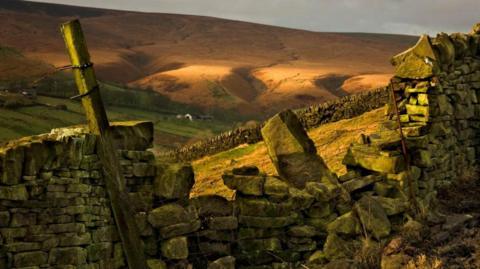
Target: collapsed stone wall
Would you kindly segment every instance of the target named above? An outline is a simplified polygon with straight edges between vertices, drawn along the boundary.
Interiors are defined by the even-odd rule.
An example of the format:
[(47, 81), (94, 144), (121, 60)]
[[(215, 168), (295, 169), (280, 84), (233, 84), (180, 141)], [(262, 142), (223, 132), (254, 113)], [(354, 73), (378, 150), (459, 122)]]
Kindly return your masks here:
[[(305, 129), (311, 129), (323, 124), (351, 118), (383, 106), (388, 102), (388, 92), (385, 87), (366, 92), (347, 96), (320, 104), (301, 109), (295, 111)], [(243, 144), (251, 144), (259, 142), (263, 140), (260, 132), (261, 125), (251, 128), (238, 128), (233, 130), (199, 142), (176, 149), (170, 152), (161, 153), (162, 158), (173, 159), (179, 161), (191, 161), (203, 157), (231, 149)]]
[[(480, 105), (477, 94), (480, 90), (480, 25), (470, 34), (441, 34), (434, 38), (423, 36), (415, 46), (393, 59), (397, 74), (391, 81), (408, 150), (408, 159), (403, 158), (396, 115), (392, 108), (378, 133), (368, 136), (360, 136), (358, 142), (351, 145), (344, 159), (348, 172), (338, 177), (329, 171), (302, 127), (306, 123), (291, 112), (283, 112), (266, 122), (260, 131), (280, 177), (262, 174), (256, 167), (240, 167), (227, 172), (223, 177), (225, 185), (237, 192), (233, 201), (215, 195), (189, 198), (189, 193), (194, 183), (193, 171), (190, 165), (157, 163), (149, 149), (153, 135), (152, 123), (117, 124), (114, 137), (132, 205), (136, 213), (134, 217), (141, 234), (149, 268), (159, 269), (170, 268), (248, 269), (259, 268), (319, 268), (329, 263), (340, 268), (357, 268), (353, 256), (366, 248), (380, 248), (394, 234), (406, 228), (420, 225), (411, 218), (422, 218), (436, 222), (442, 220), (435, 210), (436, 190), (460, 180), (479, 168), (477, 158), (480, 147)], [(103, 176), (96, 151), (96, 138), (81, 128), (55, 130), (49, 134), (12, 142), (0, 149), (0, 268), (125, 268), (125, 262), (103, 182)], [(382, 264), (388, 264), (388, 257), (384, 257)]]

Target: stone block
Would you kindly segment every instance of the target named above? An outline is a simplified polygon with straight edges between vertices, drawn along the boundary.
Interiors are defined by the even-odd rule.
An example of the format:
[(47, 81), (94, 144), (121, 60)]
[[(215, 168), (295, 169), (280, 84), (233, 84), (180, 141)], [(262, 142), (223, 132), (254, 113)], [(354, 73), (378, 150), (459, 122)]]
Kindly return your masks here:
[(232, 256), (227, 256), (218, 259), (208, 264), (208, 265), (207, 269), (235, 269), (235, 258)]
[(167, 269), (167, 266), (165, 262), (159, 259), (148, 259), (147, 262), (147, 268), (150, 269)]
[(391, 231), (391, 224), (389, 220), (385, 211), (379, 202), (372, 198), (368, 196), (363, 196), (360, 200), (356, 202), (354, 206), (356, 214), (359, 218), (363, 226), (369, 232), (378, 240), (385, 237), (389, 235)]
[(263, 198), (254, 199), (250, 198), (240, 198), (237, 202), (238, 207), (241, 215), (253, 216), (272, 217), (286, 216), (290, 215), (293, 210), (295, 205), (292, 203), (282, 202), (284, 203), (278, 203), (272, 202), (267, 199)]
[(163, 227), (158, 230), (160, 237), (161, 238), (165, 239), (174, 237), (189, 234), (198, 231), (201, 227), (201, 221), (199, 220), (192, 220), (192, 221), (184, 223), (175, 224), (168, 226)]
[(188, 257), (189, 252), (188, 249), (188, 242), (187, 237), (177, 237), (161, 242), (161, 250), (162, 256), (167, 258), (168, 259), (176, 259), (174, 260), (187, 259)]
[(368, 170), (383, 173), (397, 173), (405, 169), (405, 163), (403, 157), (400, 155), (390, 156), (386, 156), (380, 151), (374, 147), (365, 145), (352, 144), (349, 149), (343, 160), (343, 164), (356, 167), (361, 167)]
[(151, 211), (148, 216), (148, 220), (151, 225), (156, 228), (172, 225), (180, 223), (184, 223), (188, 222), (193, 219), (197, 219), (194, 213), (185, 211), (185, 208), (178, 204), (172, 203), (171, 204), (167, 204), (157, 208)]
[(16, 253), (13, 258), (13, 263), (15, 267), (20, 268), (27, 267), (31, 267), (43, 265), (47, 263), (48, 254), (44, 252), (40, 251), (36, 251), (32, 252)]
[(265, 179), (265, 177), (261, 176), (239, 176), (231, 174), (224, 174), (222, 177), (225, 185), (231, 189), (236, 190), (241, 193), (246, 195), (263, 196), (263, 190)]
[(382, 180), (383, 178), (382, 176), (368, 175), (370, 176), (361, 177), (353, 179), (342, 184), (343, 188), (347, 191), (349, 192), (353, 192), (374, 184), (374, 183)]
[(196, 197), (189, 199), (189, 206), (193, 208), (193, 209), (198, 215), (202, 217), (211, 216), (223, 216), (232, 215), (233, 211), (233, 207), (232, 203), (227, 200), (223, 197), (216, 195), (206, 195), (202, 196)]
[(317, 235), (318, 233), (316, 228), (312, 226), (306, 225), (295, 225), (297, 226), (293, 226), (289, 227), (287, 234), (290, 236), (297, 237), (313, 237)]
[(270, 238), (266, 239), (258, 239), (240, 240), (238, 243), (239, 248), (244, 251), (248, 252), (257, 251), (278, 251), (283, 249), (281, 241), (277, 238)]
[(402, 53), (397, 55), (392, 58), (392, 63), (395, 67), (395, 74), (397, 77), (411, 79), (423, 79), (431, 77), (439, 72), (439, 68), (438, 57), (432, 46), (430, 39), (427, 35), (422, 35), (415, 46)]
[(213, 217), (209, 219), (208, 220), (208, 227), (213, 230), (233, 230), (237, 229), (238, 225), (238, 221), (237, 217), (233, 216), (226, 216), (222, 217)]
[(87, 250), (83, 248), (79, 247), (67, 247), (65, 248), (54, 248), (50, 251), (48, 259), (48, 263), (51, 265), (71, 265), (76, 266), (86, 264), (87, 260)]
[(299, 220), (299, 215), (295, 212), (290, 215), (285, 217), (267, 217), (249, 216), (239, 215), (239, 223), (248, 227), (269, 228), (278, 228), (285, 227), (291, 225), (295, 223)]
[(93, 262), (94, 262), (111, 259), (113, 255), (113, 247), (112, 243), (108, 242), (104, 242), (102, 243), (95, 243), (90, 245), (86, 248), (88, 255), (88, 261)]
[(329, 233), (333, 233), (347, 235), (359, 235), (361, 232), (361, 226), (359, 221), (357, 217), (354, 213), (355, 212), (350, 211), (350, 212), (344, 214), (340, 216), (332, 222), (327, 225), (327, 230)]
[(287, 196), (288, 194), (289, 185), (285, 182), (280, 179), (275, 177), (267, 176), (265, 179), (264, 188), (264, 192), (265, 194), (273, 197), (282, 198)]
[(263, 137), (268, 150), (269, 155), (279, 175), (293, 185), (299, 188), (303, 188), (308, 181), (319, 181), (324, 176), (329, 175), (330, 172), (322, 159), (317, 155), (315, 145), (306, 133), (296, 115), (291, 110), (287, 110), (276, 115), (267, 121), (261, 131)]
[(16, 185), (14, 186), (0, 186), (0, 200), (25, 201), (28, 200), (29, 196), (25, 185)]

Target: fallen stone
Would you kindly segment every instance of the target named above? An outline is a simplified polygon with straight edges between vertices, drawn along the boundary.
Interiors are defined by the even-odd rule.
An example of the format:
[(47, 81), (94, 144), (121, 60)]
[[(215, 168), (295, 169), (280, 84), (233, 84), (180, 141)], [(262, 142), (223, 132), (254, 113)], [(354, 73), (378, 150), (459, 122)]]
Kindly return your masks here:
[(379, 196), (372, 196), (371, 198), (377, 201), (382, 207), (385, 211), (385, 213), (389, 216), (396, 215), (405, 212), (407, 209), (407, 205), (406, 201), (400, 198), (391, 198)]
[(296, 115), (291, 110), (287, 110), (276, 115), (267, 121), (261, 131), (271, 159), (279, 175), (284, 178), (293, 185), (299, 188), (303, 188), (308, 181), (319, 181), (324, 176), (330, 173), (324, 161), (317, 155), (315, 145), (306, 133)]
[(472, 215), (468, 214), (454, 214), (446, 217), (446, 222), (442, 225), (442, 229), (452, 232), (458, 231), (459, 229), (460, 228), (464, 226), (466, 222), (468, 222), (474, 218)]
[(327, 225), (327, 231), (330, 233), (342, 234), (347, 235), (357, 235), (361, 233), (361, 227), (360, 223), (358, 219), (353, 212), (349, 212), (347, 213), (342, 215), (332, 222)]
[(323, 251), (325, 254), (325, 256), (329, 261), (352, 257), (355, 252), (357, 242), (353, 240), (345, 240), (340, 237), (334, 233), (330, 233), (327, 237), (325, 243), (323, 247)]
[(354, 207), (357, 214), (361, 222), (363, 227), (369, 232), (378, 240), (385, 237), (389, 235), (391, 230), (391, 224), (383, 207), (374, 199), (368, 196), (363, 196), (360, 200), (355, 203)]

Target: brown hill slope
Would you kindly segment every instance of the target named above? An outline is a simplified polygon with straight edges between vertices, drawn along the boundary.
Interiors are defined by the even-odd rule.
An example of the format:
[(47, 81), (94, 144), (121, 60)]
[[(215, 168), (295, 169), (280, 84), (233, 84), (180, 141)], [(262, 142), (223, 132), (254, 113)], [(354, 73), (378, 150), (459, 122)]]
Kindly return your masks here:
[(176, 101), (204, 106), (207, 110), (212, 108), (234, 108), (243, 114), (270, 114), (286, 107), (297, 107), (320, 102), (353, 92), (385, 84), (392, 71), (389, 62), (390, 57), (410, 46), (417, 38), (408, 36), (373, 34), (320, 33), (205, 17), (196, 16), (116, 11), (4, 0), (0, 2), (0, 44), (16, 48), (28, 56), (40, 58), (56, 65), (64, 64), (68, 61), (58, 29), (60, 23), (75, 17), (81, 17), (88, 42), (101, 79), (128, 84), (144, 88), (151, 88), (164, 94)]

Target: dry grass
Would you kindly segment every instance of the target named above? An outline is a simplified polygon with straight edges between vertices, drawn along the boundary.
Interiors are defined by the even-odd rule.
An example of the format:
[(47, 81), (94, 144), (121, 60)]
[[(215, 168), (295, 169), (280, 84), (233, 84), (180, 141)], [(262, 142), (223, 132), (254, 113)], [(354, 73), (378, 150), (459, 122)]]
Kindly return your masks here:
[[(196, 196), (208, 194), (218, 194), (229, 198), (233, 195), (232, 191), (224, 186), (221, 177), (224, 172), (235, 167), (246, 165), (257, 165), (261, 171), (268, 174), (276, 174), (275, 170), (268, 156), (267, 150), (263, 142), (253, 145), (243, 145), (231, 150), (206, 157), (193, 162), (196, 178), (196, 182), (191, 194), (192, 196)], [(376, 131), (380, 122), (384, 119), (384, 110), (381, 108), (364, 114), (358, 117), (353, 118), (323, 125), (315, 129), (309, 131), (309, 135), (316, 145), (318, 153), (322, 156), (331, 170), (338, 174), (346, 173), (342, 160), (349, 146), (361, 133), (370, 134)]]

